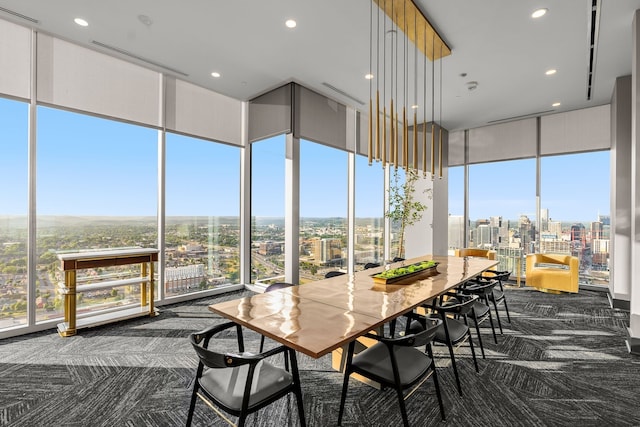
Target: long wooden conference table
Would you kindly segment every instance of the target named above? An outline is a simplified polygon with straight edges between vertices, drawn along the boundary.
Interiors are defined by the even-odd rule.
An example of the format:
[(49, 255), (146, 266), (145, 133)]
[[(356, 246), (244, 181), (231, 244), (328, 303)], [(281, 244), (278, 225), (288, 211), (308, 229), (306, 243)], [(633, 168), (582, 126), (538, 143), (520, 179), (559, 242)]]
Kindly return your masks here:
[(425, 260), (439, 261), (436, 271), (425, 277), (413, 279), (408, 283), (385, 285), (375, 284), (371, 275), (383, 271), (385, 266), (358, 272), (352, 275), (342, 275), (302, 285), (210, 305), (209, 310), (313, 358), (319, 358), (396, 318), (422, 304), (449, 291), (466, 281), (497, 265), (498, 261), (481, 258), (467, 258), (428, 255), (388, 265), (392, 268)]

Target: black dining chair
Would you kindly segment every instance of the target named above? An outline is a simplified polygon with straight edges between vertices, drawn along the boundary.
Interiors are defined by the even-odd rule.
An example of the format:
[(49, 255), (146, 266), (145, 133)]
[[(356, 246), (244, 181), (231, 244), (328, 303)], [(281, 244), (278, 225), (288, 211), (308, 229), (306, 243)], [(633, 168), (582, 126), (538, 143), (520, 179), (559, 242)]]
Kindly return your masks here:
[(509, 279), (511, 272), (507, 271), (488, 270), (483, 273), (483, 277), (491, 279), (498, 280), (498, 285), (494, 289), (493, 293), (489, 296), (489, 300), (493, 303), (496, 314), (496, 316), (501, 334), (503, 334), (503, 331), (500, 317), (498, 309), (498, 305), (503, 305), (506, 313), (508, 322), (511, 323), (510, 315), (503, 284)]
[(488, 280), (481, 278), (474, 278), (464, 283), (456, 292), (459, 295), (477, 295), (478, 299), (473, 303), (473, 310), (469, 316), (474, 322), (483, 359), (486, 359), (484, 347), (480, 330), (480, 324), (487, 320), (489, 320), (494, 340), (497, 345), (498, 342), (489, 299), (489, 295), (492, 295), (494, 288), (498, 284), (497, 280)]
[[(438, 316), (442, 319), (442, 323), (437, 329), (433, 341), (439, 343), (447, 345), (458, 390), (461, 397), (463, 393), (458, 372), (453, 346), (460, 344), (467, 340), (470, 348), (476, 372), (479, 373), (479, 369), (472, 338), (468, 322), (468, 318), (473, 315), (473, 304), (480, 298), (476, 295), (457, 295), (454, 293), (448, 293), (444, 295), (450, 298), (445, 301), (442, 296), (431, 302), (422, 306), (429, 312), (428, 316)], [(423, 327), (420, 322), (414, 320), (407, 322), (406, 334), (413, 334), (421, 331)]]
[[(341, 425), (347, 393), (350, 375), (355, 373), (372, 380), (386, 387), (392, 388), (396, 391), (404, 427), (409, 425), (405, 402), (404, 390), (412, 387), (431, 374), (433, 379), (441, 415), (443, 422), (446, 418), (431, 347), (431, 343), (443, 320), (420, 317), (415, 319), (422, 325), (422, 330), (414, 334), (408, 334), (399, 338), (386, 337), (369, 333), (364, 335), (377, 341), (374, 345), (354, 356), (355, 340), (349, 344), (337, 425)], [(425, 351), (417, 349), (425, 345)]]
[(369, 262), (364, 265), (364, 269), (366, 270), (367, 269), (379, 267), (380, 265), (379, 263), (375, 263)]
[[(248, 415), (255, 412), (292, 393), (296, 396), (300, 426), (306, 426), (298, 367), (295, 351), (285, 346), (279, 346), (266, 352), (258, 354), (245, 353), (241, 327), (233, 322), (226, 322), (189, 335), (189, 339), (199, 358), (186, 425), (191, 425), (198, 397), (212, 407), (217, 407), (238, 418), (238, 426), (244, 426)], [(219, 334), (227, 342), (230, 329), (236, 329), (238, 351), (215, 351), (209, 348)], [(290, 360), (291, 372), (271, 364), (267, 359), (281, 353)]]

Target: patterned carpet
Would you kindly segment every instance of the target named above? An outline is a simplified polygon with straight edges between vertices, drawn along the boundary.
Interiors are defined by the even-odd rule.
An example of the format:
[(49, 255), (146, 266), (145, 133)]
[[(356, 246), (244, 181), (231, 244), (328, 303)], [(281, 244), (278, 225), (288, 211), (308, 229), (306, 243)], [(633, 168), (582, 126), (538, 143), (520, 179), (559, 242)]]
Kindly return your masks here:
[[(504, 334), (495, 345), (489, 328), (482, 329), (487, 359), (479, 359), (480, 373), (476, 375), (466, 344), (457, 350), (464, 397), (458, 395), (445, 346), (436, 348), (436, 362), (449, 426), (640, 426), (640, 358), (629, 355), (625, 343), (628, 313), (611, 309), (605, 293), (583, 290), (578, 295), (549, 295), (526, 288), (509, 288), (506, 293), (513, 323), (508, 324), (502, 311)], [(76, 336), (62, 339), (53, 330), (0, 341), (0, 426), (181, 426), (185, 424), (196, 361), (195, 354), (187, 340), (188, 333), (221, 321), (207, 310), (208, 304), (249, 294), (242, 292), (161, 308), (161, 315), (153, 319), (143, 318), (103, 327), (83, 330)], [(299, 354), (306, 417), (308, 426), (336, 426), (342, 375), (332, 370), (330, 355), (317, 360)], [(343, 426), (391, 426), (402, 425), (395, 392), (377, 390), (351, 380)], [(441, 425), (433, 384), (429, 379), (407, 401), (410, 423), (415, 426)], [(298, 426), (295, 398), (280, 401), (249, 417), (248, 426)], [(193, 426), (223, 426), (228, 425), (200, 401), (197, 405)], [(258, 349), (259, 336), (252, 332), (246, 332), (248, 349)]]

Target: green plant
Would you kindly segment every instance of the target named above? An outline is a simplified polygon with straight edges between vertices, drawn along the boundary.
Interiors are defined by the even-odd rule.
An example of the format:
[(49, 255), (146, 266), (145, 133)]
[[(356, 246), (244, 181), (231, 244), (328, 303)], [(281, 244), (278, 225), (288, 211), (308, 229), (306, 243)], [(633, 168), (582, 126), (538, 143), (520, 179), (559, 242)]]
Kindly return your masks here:
[[(404, 257), (404, 239), (406, 227), (411, 226), (420, 221), (424, 212), (428, 206), (415, 198), (415, 186), (420, 176), (418, 171), (413, 169), (407, 169), (404, 174), (404, 180), (402, 180), (399, 169), (395, 169), (393, 173), (392, 179), (389, 190), (389, 209), (385, 214), (390, 220), (400, 224), (400, 230), (398, 250), (396, 257)], [(432, 189), (426, 189), (422, 192), (431, 200), (432, 194)]]

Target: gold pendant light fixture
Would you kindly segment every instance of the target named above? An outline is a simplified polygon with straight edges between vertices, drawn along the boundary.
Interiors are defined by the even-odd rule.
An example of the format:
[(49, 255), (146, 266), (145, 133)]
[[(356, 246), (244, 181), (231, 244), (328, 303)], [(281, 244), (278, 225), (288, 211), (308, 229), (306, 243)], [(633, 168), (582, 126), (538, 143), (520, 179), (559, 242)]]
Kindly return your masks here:
[[(442, 59), (452, 52), (412, 0), (371, 0), (370, 17), (370, 97), (369, 106), (368, 157), (369, 163), (381, 161), (384, 168), (388, 163), (396, 168), (419, 170), (421, 165), (423, 174), (435, 176), (436, 127), (435, 118), (435, 61), (440, 60), (440, 75), (438, 140), (438, 175), (442, 178)], [(431, 61), (431, 119), (430, 168), (427, 167), (427, 161), (428, 73), (427, 61)], [(420, 129), (423, 135), (421, 144), (418, 135)], [(413, 110), (413, 114), (407, 114), (407, 110)], [(422, 61), (422, 69), (417, 65)], [(421, 115), (422, 123), (417, 122)]]

